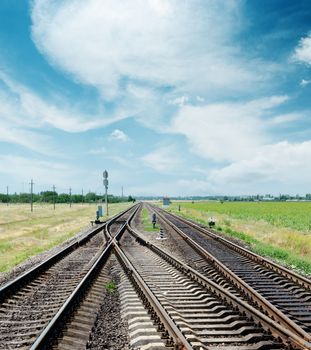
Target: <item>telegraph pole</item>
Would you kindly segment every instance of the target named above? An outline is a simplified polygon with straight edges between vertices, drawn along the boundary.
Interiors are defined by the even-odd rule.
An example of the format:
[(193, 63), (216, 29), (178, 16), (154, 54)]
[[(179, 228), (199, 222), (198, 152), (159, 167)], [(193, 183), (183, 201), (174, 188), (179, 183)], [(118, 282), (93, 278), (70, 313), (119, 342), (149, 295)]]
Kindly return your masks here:
[(106, 211), (106, 212), (107, 217), (109, 213), (108, 212), (108, 197), (107, 193), (108, 187), (108, 173), (106, 169), (103, 173), (103, 178), (104, 178), (103, 182), (105, 189), (105, 195)]
[(71, 197), (72, 191), (71, 193), (72, 189), (70, 187), (69, 190), (69, 196), (70, 208), (72, 205)]
[(55, 193), (56, 195), (55, 191), (56, 189), (54, 184), (53, 187), (53, 207), (55, 211)]
[(9, 188), (8, 184), (6, 188), (7, 190), (7, 207), (9, 204)]
[(30, 192), (31, 198), (30, 196), (31, 206), (31, 212), (33, 212), (33, 187), (34, 183), (32, 178), (31, 181), (30, 186)]

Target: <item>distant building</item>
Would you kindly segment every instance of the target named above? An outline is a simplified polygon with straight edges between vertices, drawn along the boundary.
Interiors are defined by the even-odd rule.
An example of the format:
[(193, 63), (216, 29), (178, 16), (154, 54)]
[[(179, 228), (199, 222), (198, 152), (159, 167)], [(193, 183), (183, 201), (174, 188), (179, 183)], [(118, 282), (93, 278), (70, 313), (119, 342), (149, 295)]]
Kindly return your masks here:
[(163, 206), (169, 206), (171, 203), (170, 198), (166, 197), (163, 197)]
[(264, 201), (274, 201), (274, 197), (273, 197), (269, 195), (264, 197), (261, 199)]

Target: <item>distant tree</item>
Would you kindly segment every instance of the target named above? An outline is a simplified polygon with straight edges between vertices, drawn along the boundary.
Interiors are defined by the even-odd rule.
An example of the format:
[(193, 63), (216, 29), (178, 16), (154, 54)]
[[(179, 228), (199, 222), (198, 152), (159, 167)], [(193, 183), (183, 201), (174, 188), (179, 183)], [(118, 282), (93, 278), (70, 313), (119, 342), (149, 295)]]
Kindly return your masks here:
[(83, 196), (80, 194), (73, 194), (71, 198), (72, 202), (75, 203), (82, 203), (83, 199)]
[(8, 201), (7, 195), (3, 194), (0, 194), (0, 202), (5, 203), (9, 202)]
[(65, 193), (61, 193), (60, 195), (59, 193), (57, 200), (58, 198), (57, 202), (60, 203), (69, 203), (70, 199), (70, 198), (69, 194)]
[(132, 203), (136, 202), (136, 199), (134, 198), (130, 195), (129, 194), (127, 201), (130, 202), (134, 202)]
[(56, 202), (57, 202), (57, 198), (58, 196), (57, 192), (51, 191), (44, 191), (40, 193), (41, 199), (42, 202), (53, 203), (54, 197)]
[(30, 203), (31, 195), (28, 193), (21, 193), (19, 194), (19, 198), (18, 202), (26, 203)]
[(86, 194), (85, 197), (85, 202), (96, 202), (96, 194), (94, 192), (90, 192)]

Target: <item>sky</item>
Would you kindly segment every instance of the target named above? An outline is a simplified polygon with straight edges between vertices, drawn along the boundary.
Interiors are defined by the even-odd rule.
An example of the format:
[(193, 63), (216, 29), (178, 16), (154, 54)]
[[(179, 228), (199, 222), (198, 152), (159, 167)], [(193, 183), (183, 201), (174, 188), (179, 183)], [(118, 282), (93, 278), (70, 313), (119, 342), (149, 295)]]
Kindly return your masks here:
[(109, 192), (119, 196), (123, 185), (125, 195), (189, 195), (303, 194), (311, 192), (311, 2), (307, 0), (99, 0), (0, 0), (0, 192), (23, 192), (29, 191), (29, 182), (33, 178), (35, 192), (50, 190), (54, 184), (57, 192), (68, 192), (70, 186), (74, 193), (93, 191), (103, 193), (102, 172), (107, 168), (109, 175)]

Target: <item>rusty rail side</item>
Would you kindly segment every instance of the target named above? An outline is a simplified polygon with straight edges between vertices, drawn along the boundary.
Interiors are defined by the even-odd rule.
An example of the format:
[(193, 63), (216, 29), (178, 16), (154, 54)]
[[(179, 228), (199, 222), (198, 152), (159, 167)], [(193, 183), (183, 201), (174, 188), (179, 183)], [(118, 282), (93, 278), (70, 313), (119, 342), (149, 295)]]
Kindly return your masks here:
[(64, 257), (79, 247), (87, 242), (94, 236), (102, 230), (104, 230), (107, 224), (114, 220), (115, 220), (133, 208), (134, 206), (130, 207), (118, 214), (96, 227), (91, 230), (87, 235), (80, 239), (72, 243), (67, 247), (66, 247), (59, 252), (50, 257), (34, 267), (28, 270), (21, 275), (6, 284), (0, 288), (0, 304), (5, 299), (14, 293), (18, 290), (23, 286), (35, 278)]
[[(168, 214), (192, 227), (193, 227), (202, 233), (211, 237), (218, 240), (232, 249), (250, 258), (254, 261), (260, 264), (269, 268), (270, 269), (279, 273), (283, 276), (289, 279), (303, 287), (311, 291), (311, 280), (274, 262), (269, 260), (250, 251), (218, 235), (209, 230), (198, 225), (193, 222), (175, 214), (169, 212), (165, 212)], [(152, 206), (153, 210), (156, 207)], [(162, 210), (158, 208), (157, 209)]]
[[(129, 218), (132, 218), (140, 206), (138, 204), (127, 209), (116, 215), (99, 227), (102, 228), (107, 239), (106, 245), (103, 251), (87, 273), (78, 285), (70, 295), (56, 314), (38, 337), (29, 350), (43, 350), (51, 348), (55, 338), (59, 335), (66, 322), (72, 314), (81, 300), (82, 300), (85, 294), (100, 271), (108, 259), (113, 249), (114, 245), (111, 237), (107, 229), (108, 226), (120, 217), (137, 206)], [(121, 229), (126, 225), (127, 221)]]
[[(189, 266), (178, 260), (178, 259), (167, 253), (160, 248), (142, 238), (138, 231), (132, 228), (129, 223), (127, 228), (135, 237), (138, 241), (147, 246), (174, 266), (179, 269), (183, 270), (185, 274), (192, 277), (196, 281), (207, 288), (209, 291), (213, 291), (227, 302), (231, 303), (246, 312), (272, 332), (275, 336), (280, 337), (286, 342), (288, 341), (295, 346), (297, 346), (301, 349), (311, 349), (311, 342), (299, 334), (298, 335), (295, 327), (287, 327), (286, 322), (280, 324), (271, 318), (244, 301), (240, 299), (221, 286), (219, 286)], [(278, 316), (282, 319), (282, 315)], [(306, 333), (308, 337), (310, 335)]]
[[(141, 292), (146, 297), (148, 301), (147, 303), (149, 311), (155, 319), (156, 315), (158, 318), (157, 322), (159, 330), (162, 329), (162, 334), (165, 338), (168, 336), (172, 338), (167, 342), (167, 346), (173, 345), (175, 350), (193, 350), (193, 348), (167, 313), (160, 303), (129, 260), (118, 245), (118, 243), (115, 239), (113, 240), (115, 251), (121, 263), (125, 269), (128, 275), (130, 275), (135, 281)], [(165, 329), (169, 333), (165, 335)]]
[(293, 321), (286, 316), (283, 312), (279, 310), (265, 298), (256, 291), (216, 258), (198, 244), (162, 215), (158, 212), (159, 217), (164, 221), (171, 227), (196, 251), (204, 258), (213, 264), (214, 267), (228, 279), (229, 279), (231, 283), (237, 287), (242, 294), (255, 305), (259, 308), (259, 310), (269, 316), (274, 320), (278, 322), (289, 329), (307, 342), (311, 342), (311, 335), (306, 332)]

